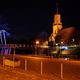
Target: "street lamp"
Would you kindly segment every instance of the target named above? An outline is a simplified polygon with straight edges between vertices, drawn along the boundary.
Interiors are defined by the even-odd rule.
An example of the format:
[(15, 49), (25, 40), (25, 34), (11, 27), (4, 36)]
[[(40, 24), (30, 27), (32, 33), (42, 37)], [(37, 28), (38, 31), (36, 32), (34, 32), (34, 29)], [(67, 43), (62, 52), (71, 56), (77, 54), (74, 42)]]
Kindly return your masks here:
[(40, 41), (38, 40), (36, 40), (35, 43), (36, 44), (35, 49), (35, 55), (39, 54), (38, 53), (38, 47), (40, 43)]
[(36, 42), (36, 45), (39, 45), (40, 41), (39, 43), (39, 40), (36, 40), (35, 44)]
[(75, 40), (73, 37), (72, 41), (74, 42)]
[(58, 43), (56, 43), (56, 46), (58, 46)]
[(61, 41), (61, 45), (63, 45), (63, 41)]

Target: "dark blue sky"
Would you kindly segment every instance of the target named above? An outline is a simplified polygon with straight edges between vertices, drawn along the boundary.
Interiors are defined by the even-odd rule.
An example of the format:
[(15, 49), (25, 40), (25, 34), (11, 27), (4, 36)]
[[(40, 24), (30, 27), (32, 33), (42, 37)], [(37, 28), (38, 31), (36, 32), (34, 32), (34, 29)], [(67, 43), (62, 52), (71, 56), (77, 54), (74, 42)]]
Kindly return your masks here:
[(61, 13), (62, 17), (63, 27), (66, 28), (64, 27), (76, 26), (74, 27), (79, 28), (80, 24), (80, 7), (79, 0), (62, 0), (58, 1), (54, 0), (26, 0), (26, 2), (18, 1), (20, 2), (16, 1), (18, 2), (14, 1), (13, 3), (13, 1), (9, 2), (1, 2), (0, 5), (0, 14), (2, 17), (0, 18), (2, 22), (3, 19), (3, 23), (7, 22), (8, 24), (9, 30), (11, 33), (12, 37), (17, 38), (15, 39), (24, 38), (26, 39), (31, 38), (37, 36), (37, 34), (38, 34), (43, 31), (45, 31), (50, 34), (52, 28), (53, 16), (55, 14), (56, 8), (56, 2), (60, 3), (59, 4), (59, 12)]
[[(63, 27), (74, 26), (78, 28), (79, 28), (80, 24), (80, 1), (78, 0), (62, 0), (58, 1), (58, 0), (57, 1), (59, 4), (59, 12), (60, 12), (62, 17), (60, 18), (62, 18), (63, 26)], [(49, 12), (51, 17), (52, 19), (52, 17), (55, 13), (56, 6), (55, 8), (56, 3), (55, 5), (56, 2), (52, 1), (54, 0), (49, 0), (49, 4), (50, 8), (49, 6)]]

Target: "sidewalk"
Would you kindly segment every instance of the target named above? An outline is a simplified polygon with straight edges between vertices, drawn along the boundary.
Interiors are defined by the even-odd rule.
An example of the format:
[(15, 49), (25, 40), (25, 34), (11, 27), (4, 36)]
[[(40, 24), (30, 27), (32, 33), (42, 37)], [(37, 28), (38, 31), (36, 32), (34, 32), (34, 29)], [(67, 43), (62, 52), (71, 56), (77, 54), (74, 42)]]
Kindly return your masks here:
[[(14, 68), (5, 66), (3, 67), (1, 64), (0, 66), (0, 80), (62, 80), (60, 78), (53, 74), (46, 74), (41, 76), (41, 75), (30, 71), (29, 73), (29, 71), (25, 72), (25, 71), (18, 68)], [(79, 79), (77, 76), (77, 79), (75, 75), (73, 75), (73, 76), (62, 79), (63, 80), (80, 80), (80, 76)]]
[(4, 66), (6, 67), (4, 67), (0, 65), (0, 80), (61, 80), (59, 79), (55, 76), (47, 74), (42, 76), (39, 74), (32, 72), (27, 71), (27, 72), (24, 71), (20, 69), (14, 68), (15, 69), (8, 67)]

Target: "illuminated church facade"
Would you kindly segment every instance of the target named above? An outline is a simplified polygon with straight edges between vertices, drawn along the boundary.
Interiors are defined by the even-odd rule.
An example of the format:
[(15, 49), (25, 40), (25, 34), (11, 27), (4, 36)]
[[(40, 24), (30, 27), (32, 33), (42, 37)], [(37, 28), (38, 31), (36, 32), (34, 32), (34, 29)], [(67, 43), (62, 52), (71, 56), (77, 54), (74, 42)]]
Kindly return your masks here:
[[(53, 26), (52, 26), (52, 33), (50, 34), (50, 36), (49, 36), (49, 44), (48, 45), (52, 45), (53, 46), (53, 45), (56, 45), (57, 42), (58, 44), (69, 44), (70, 45), (74, 43), (74, 44), (80, 44), (80, 30), (77, 30), (73, 25), (72, 27), (63, 28), (63, 26), (62, 26), (62, 22), (61, 22), (61, 14), (59, 13), (58, 8), (56, 9), (56, 14), (54, 15), (54, 22), (53, 22)], [(65, 34), (65, 33), (67, 33)], [(66, 34), (68, 34), (66, 35)]]
[(57, 35), (62, 29), (62, 28), (61, 15), (59, 14), (58, 9), (57, 7), (56, 14), (54, 16), (54, 20), (52, 30), (52, 32), (49, 38), (49, 42), (53, 42), (55, 45), (55, 38)]

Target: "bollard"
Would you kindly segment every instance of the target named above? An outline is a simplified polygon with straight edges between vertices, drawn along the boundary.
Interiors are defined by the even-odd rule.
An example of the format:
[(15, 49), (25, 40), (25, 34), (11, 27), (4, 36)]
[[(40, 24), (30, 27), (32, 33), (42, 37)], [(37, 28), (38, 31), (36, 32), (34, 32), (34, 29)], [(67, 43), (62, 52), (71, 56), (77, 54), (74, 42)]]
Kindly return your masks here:
[(5, 56), (3, 56), (3, 68), (5, 64), (4, 65)]
[(43, 73), (43, 61), (41, 61), (41, 76)]
[(25, 59), (25, 71), (27, 71), (27, 59)]
[(37, 56), (37, 47), (35, 45), (35, 56)]
[(13, 54), (15, 57), (15, 47), (14, 50)]
[(13, 69), (15, 66), (15, 59), (13, 55)]
[(63, 79), (63, 64), (61, 62), (61, 79)]

